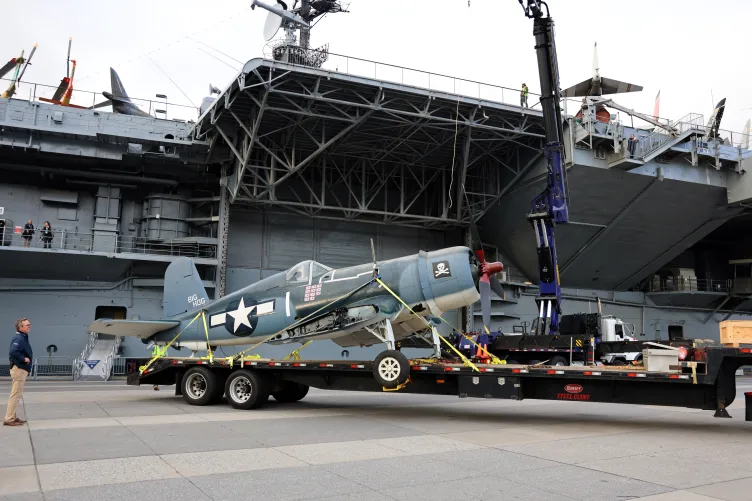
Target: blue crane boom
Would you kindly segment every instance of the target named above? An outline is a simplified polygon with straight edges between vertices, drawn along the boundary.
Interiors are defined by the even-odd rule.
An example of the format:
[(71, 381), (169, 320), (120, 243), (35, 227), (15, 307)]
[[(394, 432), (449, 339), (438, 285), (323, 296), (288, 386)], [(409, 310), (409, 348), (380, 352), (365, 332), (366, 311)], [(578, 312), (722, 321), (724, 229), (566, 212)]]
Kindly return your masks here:
[[(547, 185), (544, 191), (534, 198), (531, 203), (531, 210), (527, 217), (535, 230), (539, 273), (539, 292), (535, 300), (538, 307), (538, 317), (536, 333), (541, 335), (545, 334), (547, 321), (550, 334), (557, 334), (559, 330), (559, 317), (561, 313), (561, 293), (560, 280), (555, 243), (555, 225), (569, 222), (566, 189), (566, 172), (564, 167), (563, 126), (560, 104), (561, 98), (558, 65), (554, 35), (554, 24), (546, 3), (540, 0), (519, 0), (524, 10), (526, 17), (534, 19), (535, 48), (537, 55), (541, 92), (540, 104), (542, 108), (545, 130), (545, 156), (547, 164)], [(542, 6), (547, 11), (544, 17)]]

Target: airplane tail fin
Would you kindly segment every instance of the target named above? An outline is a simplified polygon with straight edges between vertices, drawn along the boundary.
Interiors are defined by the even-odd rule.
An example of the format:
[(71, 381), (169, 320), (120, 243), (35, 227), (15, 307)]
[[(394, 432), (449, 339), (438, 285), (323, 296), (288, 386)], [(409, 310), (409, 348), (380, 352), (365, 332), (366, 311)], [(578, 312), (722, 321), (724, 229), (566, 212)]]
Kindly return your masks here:
[(164, 318), (170, 318), (182, 313), (203, 307), (210, 301), (194, 263), (190, 258), (180, 257), (171, 263), (165, 272), (164, 287)]
[(113, 97), (120, 98), (124, 101), (130, 101), (129, 97), (116, 71), (112, 68), (110, 68), (111, 82), (111, 90)]

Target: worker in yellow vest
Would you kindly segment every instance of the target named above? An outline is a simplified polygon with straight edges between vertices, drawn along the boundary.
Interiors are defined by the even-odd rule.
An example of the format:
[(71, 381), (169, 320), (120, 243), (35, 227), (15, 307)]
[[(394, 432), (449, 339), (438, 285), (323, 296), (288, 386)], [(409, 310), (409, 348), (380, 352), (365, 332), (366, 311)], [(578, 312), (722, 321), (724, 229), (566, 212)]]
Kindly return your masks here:
[(525, 83), (523, 83), (520, 95), (520, 106), (523, 107), (529, 107), (528, 104), (528, 92), (529, 94), (528, 88)]
[[(163, 355), (163, 350), (156, 344), (153, 345), (152, 353), (152, 357), (164, 356)], [(158, 385), (156, 383), (153, 387), (154, 391), (158, 391), (159, 389)]]

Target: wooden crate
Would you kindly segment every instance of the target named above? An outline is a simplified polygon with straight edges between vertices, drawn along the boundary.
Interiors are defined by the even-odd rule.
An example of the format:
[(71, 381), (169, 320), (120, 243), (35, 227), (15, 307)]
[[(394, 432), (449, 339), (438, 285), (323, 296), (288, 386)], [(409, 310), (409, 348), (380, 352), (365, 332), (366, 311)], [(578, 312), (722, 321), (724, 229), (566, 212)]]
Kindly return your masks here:
[(752, 321), (742, 320), (728, 320), (720, 322), (720, 343), (727, 346), (735, 347), (739, 347), (740, 344), (752, 344)]

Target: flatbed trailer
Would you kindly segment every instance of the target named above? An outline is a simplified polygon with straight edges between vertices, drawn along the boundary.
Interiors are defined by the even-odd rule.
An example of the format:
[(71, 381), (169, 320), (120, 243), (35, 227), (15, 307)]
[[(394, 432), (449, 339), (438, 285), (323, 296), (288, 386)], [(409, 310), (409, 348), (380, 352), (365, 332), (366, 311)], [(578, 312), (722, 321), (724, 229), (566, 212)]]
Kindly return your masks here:
[[(645, 367), (589, 366), (542, 366), (495, 364), (476, 364), (472, 366), (451, 361), (419, 359), (411, 360), (409, 380), (398, 388), (387, 390), (378, 383), (374, 375), (374, 363), (367, 361), (332, 361), (247, 359), (235, 361), (218, 358), (211, 360), (196, 358), (161, 358), (154, 361), (146, 370), (128, 375), (128, 385), (176, 385), (176, 393), (193, 405), (206, 405), (220, 402), (224, 395), (233, 407), (243, 409), (259, 408), (266, 404), (270, 395), (281, 402), (292, 402), (304, 398), (310, 387), (322, 389), (376, 392), (389, 391), (414, 394), (454, 395), (464, 398), (534, 399), (654, 405), (692, 408), (715, 411), (715, 417), (730, 417), (726, 409), (736, 398), (736, 372), (739, 367), (752, 364), (752, 348), (705, 347), (693, 349), (691, 360), (680, 362), (668, 372), (648, 372)], [(752, 421), (752, 404), (746, 406), (745, 420)], [(752, 401), (751, 393), (746, 402)]]

